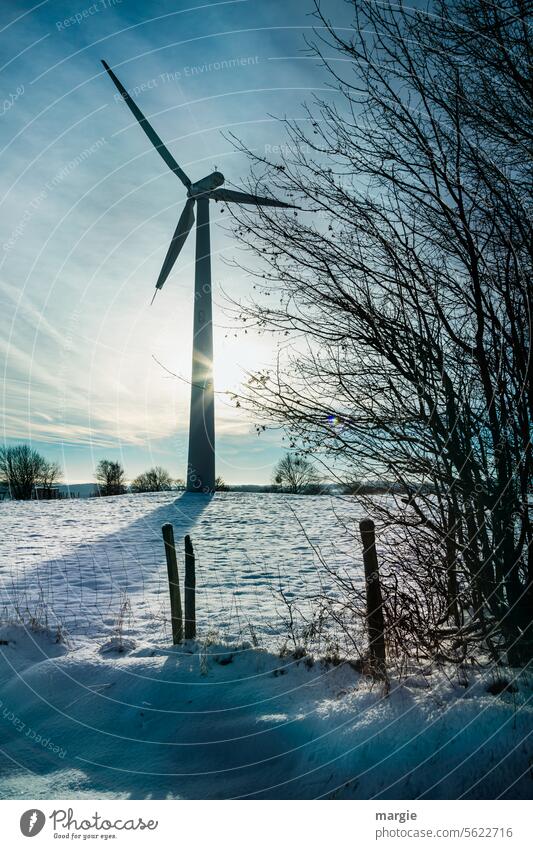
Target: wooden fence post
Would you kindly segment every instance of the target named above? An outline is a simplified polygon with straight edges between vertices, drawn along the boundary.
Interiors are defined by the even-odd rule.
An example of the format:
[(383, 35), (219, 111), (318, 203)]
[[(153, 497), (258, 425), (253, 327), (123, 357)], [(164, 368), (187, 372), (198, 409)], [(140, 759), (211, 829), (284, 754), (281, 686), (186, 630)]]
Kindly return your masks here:
[(181, 643), (183, 638), (183, 621), (178, 569), (174, 540), (173, 527), (171, 523), (165, 523), (162, 527), (162, 531), (165, 548), (169, 584), (172, 628), (173, 645)]
[(372, 664), (380, 674), (386, 675), (386, 661), (384, 631), (384, 621), (378, 562), (375, 543), (375, 525), (371, 519), (362, 519), (359, 524), (363, 548), (363, 558), (365, 574), (367, 617), (370, 659)]
[(196, 635), (195, 587), (196, 583), (195, 576), (195, 558), (193, 546), (189, 534), (184, 537), (185, 549), (185, 628), (185, 639), (194, 639)]

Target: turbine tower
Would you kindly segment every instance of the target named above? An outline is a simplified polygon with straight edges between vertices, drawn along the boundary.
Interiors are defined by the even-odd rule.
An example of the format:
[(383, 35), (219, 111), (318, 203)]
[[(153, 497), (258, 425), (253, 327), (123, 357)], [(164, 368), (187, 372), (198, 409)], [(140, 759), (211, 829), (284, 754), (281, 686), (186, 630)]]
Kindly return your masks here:
[(181, 168), (106, 62), (102, 59), (102, 64), (145, 133), (169, 168), (181, 181), (187, 190), (187, 200), (178, 222), (157, 281), (155, 295), (164, 285), (195, 221), (194, 207), (197, 206), (192, 368), (187, 480), (187, 490), (201, 493), (213, 492), (215, 488), (215, 436), (213, 368), (212, 301), (209, 210), (209, 200), (232, 202), (243, 204), (289, 208), (294, 206), (272, 198), (261, 197), (220, 187), (225, 183), (224, 176), (216, 170), (194, 184)]

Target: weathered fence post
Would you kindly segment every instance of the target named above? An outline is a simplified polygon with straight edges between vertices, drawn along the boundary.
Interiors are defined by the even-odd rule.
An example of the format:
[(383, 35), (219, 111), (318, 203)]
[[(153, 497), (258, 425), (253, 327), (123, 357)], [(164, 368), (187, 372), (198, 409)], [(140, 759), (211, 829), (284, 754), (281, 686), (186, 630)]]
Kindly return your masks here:
[(185, 639), (194, 639), (196, 635), (195, 587), (196, 583), (195, 578), (195, 558), (193, 546), (189, 534), (184, 537), (185, 547), (185, 626)]
[(371, 519), (362, 519), (359, 524), (363, 548), (363, 558), (365, 574), (366, 596), (370, 659), (372, 664), (381, 675), (386, 675), (386, 664), (383, 611), (378, 562), (375, 543), (375, 525)]
[(173, 526), (169, 523), (165, 523), (162, 527), (162, 531), (165, 548), (168, 574), (170, 598), (172, 629), (173, 645), (179, 644), (183, 638), (183, 620), (177, 561), (174, 541)]

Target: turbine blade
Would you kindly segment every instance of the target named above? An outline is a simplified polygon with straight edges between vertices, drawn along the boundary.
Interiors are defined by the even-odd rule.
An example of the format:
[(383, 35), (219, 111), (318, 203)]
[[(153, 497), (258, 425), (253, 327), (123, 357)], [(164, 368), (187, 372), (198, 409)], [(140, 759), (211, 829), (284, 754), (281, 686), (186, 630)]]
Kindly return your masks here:
[(209, 193), (209, 198), (218, 201), (235, 202), (250, 205), (279, 207), (280, 208), (298, 208), (294, 205), (290, 204), (272, 198), (262, 197), (225, 188), (220, 188)]
[(189, 198), (186, 203), (179, 220), (157, 281), (156, 286), (156, 290), (162, 288), (192, 228), (195, 220), (194, 207), (195, 202), (193, 198)]
[(109, 66), (105, 60), (101, 60), (104, 67), (133, 114), (141, 126), (147, 136), (170, 169), (176, 174), (188, 189), (191, 185), (191, 180), (180, 167), (142, 112), (135, 103)]

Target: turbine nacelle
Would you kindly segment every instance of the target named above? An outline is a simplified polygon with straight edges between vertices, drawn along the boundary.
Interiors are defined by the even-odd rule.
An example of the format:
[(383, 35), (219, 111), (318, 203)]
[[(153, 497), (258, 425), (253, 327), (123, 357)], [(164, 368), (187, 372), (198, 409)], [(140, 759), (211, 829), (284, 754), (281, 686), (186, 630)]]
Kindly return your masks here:
[(224, 175), (217, 171), (212, 172), (212, 173), (191, 185), (188, 191), (188, 197), (197, 197), (210, 192), (224, 184), (225, 180)]

